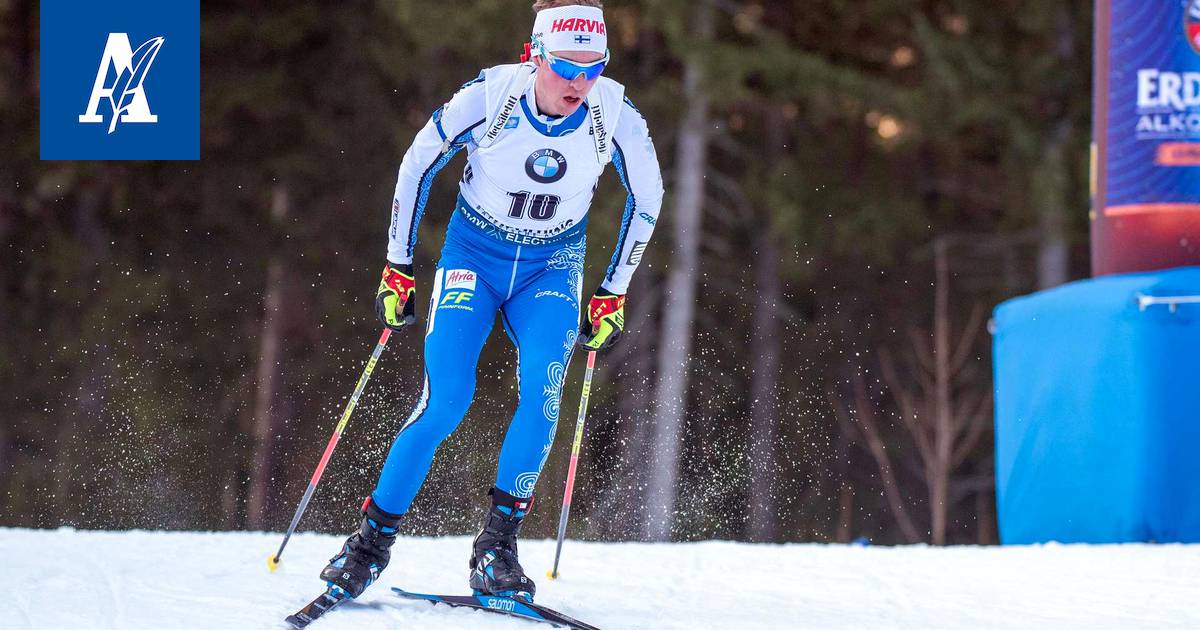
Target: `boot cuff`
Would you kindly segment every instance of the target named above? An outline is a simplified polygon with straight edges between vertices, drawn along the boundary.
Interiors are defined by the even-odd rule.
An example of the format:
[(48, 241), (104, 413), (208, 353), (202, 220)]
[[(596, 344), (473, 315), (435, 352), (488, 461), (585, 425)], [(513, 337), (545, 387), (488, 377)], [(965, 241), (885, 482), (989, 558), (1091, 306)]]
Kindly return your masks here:
[(378, 507), (372, 497), (368, 496), (364, 502), (362, 508), (362, 514), (369, 519), (373, 520), (381, 526), (393, 530), (397, 528), (403, 515), (394, 514), (387, 512)]
[(534, 500), (532, 496), (524, 498), (515, 496), (497, 488), (493, 487), (488, 493), (492, 500), (493, 506), (499, 508), (503, 512), (511, 516), (515, 514), (519, 519), (531, 510)]

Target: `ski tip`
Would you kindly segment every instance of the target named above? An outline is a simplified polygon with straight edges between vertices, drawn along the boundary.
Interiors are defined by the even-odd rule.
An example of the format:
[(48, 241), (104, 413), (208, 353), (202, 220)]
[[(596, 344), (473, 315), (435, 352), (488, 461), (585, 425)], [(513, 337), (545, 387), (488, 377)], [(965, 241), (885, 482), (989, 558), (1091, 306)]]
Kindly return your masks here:
[(267, 564), (270, 572), (274, 572), (278, 569), (279, 563), (278, 559), (274, 555), (270, 555), (267, 560)]

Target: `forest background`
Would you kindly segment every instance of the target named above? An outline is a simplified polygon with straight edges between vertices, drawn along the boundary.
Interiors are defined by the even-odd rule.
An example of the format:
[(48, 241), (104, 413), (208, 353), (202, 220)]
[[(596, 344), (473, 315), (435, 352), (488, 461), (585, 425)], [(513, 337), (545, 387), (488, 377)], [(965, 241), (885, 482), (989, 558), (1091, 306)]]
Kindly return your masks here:
[[(668, 189), (654, 240), (628, 294), (628, 337), (598, 364), (569, 533), (590, 539), (995, 543), (989, 311), (1002, 300), (1086, 275), (1092, 7), (1088, 0), (818, 0), (763, 2), (607, 1), (613, 76), (648, 119)], [(377, 336), (372, 297), (384, 258), (391, 193), (403, 151), (430, 114), (483, 67), (515, 61), (533, 21), (527, 2), (424, 2), (316, 0), (287, 3), (205, 0), (201, 10), (202, 159), (198, 162), (46, 162), (38, 160), (38, 3), (0, 0), (0, 403), (0, 526), (283, 530)], [(480, 361), (477, 399), (457, 433), (444, 446), (404, 528), (418, 534), (466, 534), (478, 527), (504, 429), (515, 403), (514, 349), (495, 331)], [(398, 427), (420, 395), (421, 333), (394, 334), (300, 529), (348, 532)], [(555, 449), (544, 471), (526, 536), (554, 536), (580, 388), (581, 360), (568, 373)], [(593, 203), (585, 291), (596, 285), (614, 245), (625, 193), (609, 169)], [(423, 223), (417, 257), (419, 299), (425, 300), (462, 164), (461, 157), (438, 179)]]

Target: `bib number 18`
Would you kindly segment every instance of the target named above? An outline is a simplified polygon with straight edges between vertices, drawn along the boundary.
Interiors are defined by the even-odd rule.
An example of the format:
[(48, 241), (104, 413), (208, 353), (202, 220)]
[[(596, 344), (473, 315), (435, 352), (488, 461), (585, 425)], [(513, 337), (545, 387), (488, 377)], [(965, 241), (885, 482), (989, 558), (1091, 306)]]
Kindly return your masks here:
[(526, 191), (506, 193), (513, 199), (508, 213), (509, 217), (519, 219), (528, 214), (529, 218), (542, 221), (549, 220), (555, 215), (560, 199), (557, 195), (543, 194), (532, 194)]

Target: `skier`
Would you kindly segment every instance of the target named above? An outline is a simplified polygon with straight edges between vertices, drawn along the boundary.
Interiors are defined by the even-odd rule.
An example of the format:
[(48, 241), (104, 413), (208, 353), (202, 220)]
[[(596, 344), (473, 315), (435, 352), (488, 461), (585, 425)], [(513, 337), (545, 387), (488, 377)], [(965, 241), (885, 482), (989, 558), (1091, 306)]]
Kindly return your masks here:
[[(535, 587), (518, 562), (517, 535), (531, 508), (535, 484), (552, 447), (565, 372), (576, 344), (593, 351), (608, 349), (623, 332), (625, 292), (653, 231), (663, 196), (661, 173), (644, 118), (625, 96), (623, 85), (601, 75), (610, 58), (601, 3), (595, 0), (540, 0), (534, 3), (535, 23), (521, 63), (486, 68), (433, 114), (403, 157), (393, 200), (386, 263), (376, 297), (376, 312), (385, 325), (397, 331), (415, 321), (414, 247), (434, 176), (464, 147), (469, 155), (434, 279), (426, 324), (424, 388), (417, 405), (397, 434), (375, 488), (363, 503), (361, 525), (321, 573), (321, 578), (355, 598), (376, 580), (389, 561), (399, 523), (425, 479), (438, 445), (456, 429), (472, 402), (478, 356), (497, 314), (517, 350), (519, 401), (501, 449), (491, 506), (471, 552), (469, 585), (476, 593), (533, 600)], [(579, 325), (587, 216), (597, 179), (611, 161), (627, 194), (616, 246), (602, 282), (588, 304), (586, 320)]]

